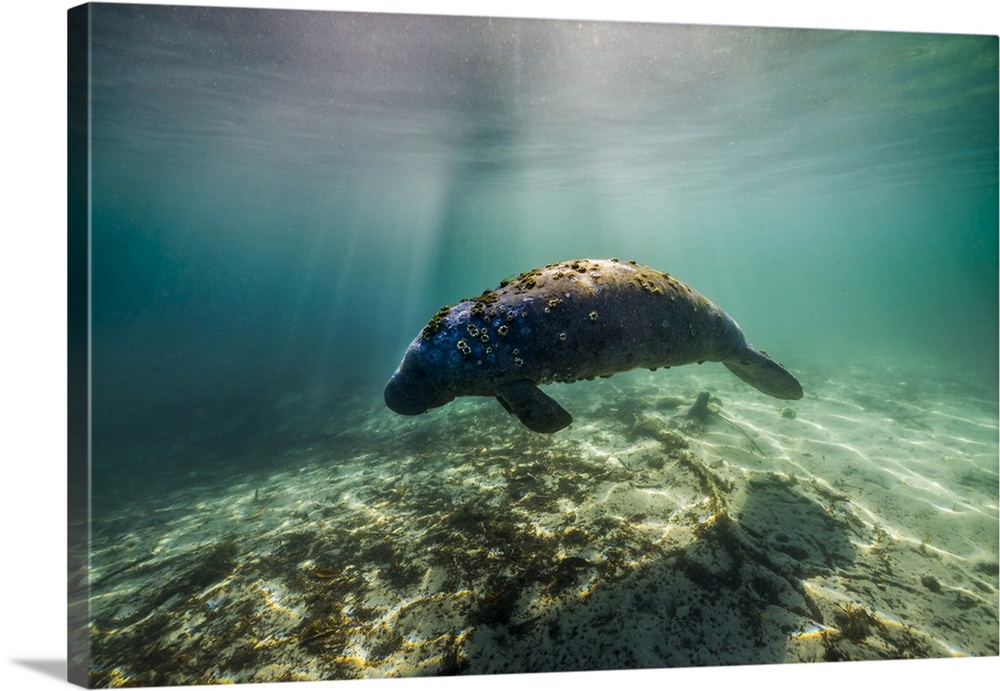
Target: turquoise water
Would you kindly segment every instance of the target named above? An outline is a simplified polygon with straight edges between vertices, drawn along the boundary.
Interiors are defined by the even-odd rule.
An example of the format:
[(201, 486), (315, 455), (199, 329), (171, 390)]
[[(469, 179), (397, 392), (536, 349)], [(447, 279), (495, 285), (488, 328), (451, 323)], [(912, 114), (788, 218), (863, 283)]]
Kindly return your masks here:
[[(807, 402), (832, 381), (881, 416), (874, 397), (945, 413), (965, 396), (978, 404), (986, 459), (974, 484), (994, 498), (998, 358), (997, 37), (99, 5), (92, 11), (92, 288), (95, 511), (111, 516), (138, 497), (237, 484), (250, 472), (286, 471), (305, 448), (391, 468), (392, 458), (372, 459), (431, 438), (458, 465), (467, 457), (449, 446), (449, 420), (501, 430), (517, 427), (494, 402), (456, 404), (411, 421), (382, 409), (382, 389), (408, 344), (437, 309), (496, 286), (501, 279), (552, 262), (582, 257), (631, 259), (670, 273), (699, 290), (737, 320), (750, 338), (800, 377)], [(580, 384), (578, 425), (599, 436), (604, 416), (598, 384)], [(671, 372), (656, 380), (663, 391), (698, 392)], [(891, 400), (904, 388), (909, 396), (929, 371), (918, 402)]]
[(97, 6), (93, 9), (93, 300), (98, 448), (112, 458), (207, 436), (227, 412), (245, 416), (303, 385), (322, 382), (335, 397), (348, 388), (376, 398), (408, 342), (438, 308), (497, 285), (500, 279), (549, 262), (580, 257), (621, 257), (671, 272), (711, 298), (743, 325), (752, 339), (795, 370), (828, 355), (862, 359), (874, 352), (942, 360), (997, 378), (997, 54), (996, 37), (249, 11)]

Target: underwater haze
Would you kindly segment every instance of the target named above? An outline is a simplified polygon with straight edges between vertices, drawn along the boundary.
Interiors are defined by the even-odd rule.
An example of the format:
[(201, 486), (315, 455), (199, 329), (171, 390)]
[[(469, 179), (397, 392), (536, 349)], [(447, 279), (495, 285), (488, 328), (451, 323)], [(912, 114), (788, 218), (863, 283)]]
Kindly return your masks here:
[(820, 367), (816, 358), (887, 353), (900, 362), (932, 357), (994, 381), (997, 369), (997, 58), (995, 37), (184, 8), (97, 5), (93, 6), (93, 312), (96, 473), (119, 460), (134, 469), (136, 454), (158, 455), (245, 423), (240, 437), (264, 432), (276, 402), (305, 389), (335, 399), (355, 394), (376, 400), (406, 346), (438, 308), (494, 287), (505, 277), (551, 262), (581, 257), (633, 259), (675, 275), (719, 304), (762, 346), (792, 368)]
[[(997, 654), (998, 37), (95, 4), (91, 6), (91, 195), (93, 479), (96, 591), (119, 593), (95, 608), (93, 683), (182, 683), (922, 656)], [(410, 342), (437, 311), (537, 266), (584, 257), (630, 260), (668, 272), (714, 301), (803, 384), (803, 402), (789, 407), (743, 384), (717, 363), (548, 387), (574, 415), (574, 426), (551, 437), (526, 431), (492, 399), (464, 399), (411, 419), (384, 406), (382, 390)], [(668, 566), (719, 601), (718, 588), (747, 597), (726, 641), (705, 634), (687, 646), (656, 623), (654, 637), (582, 660), (569, 652), (570, 613), (604, 623), (586, 628), (622, 640), (613, 623), (576, 598), (614, 598), (616, 582), (629, 582), (629, 606), (679, 622), (725, 632), (708, 605), (680, 601), (685, 585), (649, 575)], [(930, 598), (944, 591), (984, 619), (942, 631), (878, 593), (813, 580), (883, 566), (900, 544), (909, 545), (913, 578), (900, 583)], [(230, 631), (213, 658), (209, 633), (181, 664), (166, 622), (197, 631)], [(705, 389), (714, 415), (698, 428), (671, 423)], [(932, 557), (967, 564), (968, 583), (946, 572), (920, 584)], [(446, 559), (432, 535), (488, 536)], [(167, 588), (143, 605), (137, 583), (163, 567)], [(164, 557), (196, 513), (202, 530), (172, 562)], [(372, 529), (384, 526), (361, 553), (330, 538)], [(669, 527), (697, 505), (706, 511), (684, 542)], [(698, 546), (713, 538), (730, 550), (718, 572)], [(452, 613), (408, 614), (416, 602), (446, 601)], [(252, 630), (237, 617), (257, 607), (274, 618)], [(199, 512), (233, 517), (240, 510), (240, 529), (220, 528)], [(240, 578), (268, 560), (283, 571)], [(680, 495), (663, 494), (680, 475), (689, 479)], [(154, 639), (176, 662), (150, 658)], [(940, 621), (957, 610), (920, 604)], [(758, 613), (784, 607), (780, 625)], [(316, 593), (333, 587), (337, 611)]]

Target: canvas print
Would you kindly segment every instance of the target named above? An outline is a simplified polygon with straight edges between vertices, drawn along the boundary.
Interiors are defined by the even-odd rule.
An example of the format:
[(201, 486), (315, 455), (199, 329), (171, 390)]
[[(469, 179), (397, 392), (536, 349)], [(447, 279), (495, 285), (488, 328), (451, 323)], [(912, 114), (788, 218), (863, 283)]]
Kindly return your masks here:
[(69, 657), (71, 681), (97, 688), (570, 671), (984, 656), (998, 655), (998, 42), (996, 36), (791, 29), (95, 3), (69, 10), (69, 428), (70, 434)]

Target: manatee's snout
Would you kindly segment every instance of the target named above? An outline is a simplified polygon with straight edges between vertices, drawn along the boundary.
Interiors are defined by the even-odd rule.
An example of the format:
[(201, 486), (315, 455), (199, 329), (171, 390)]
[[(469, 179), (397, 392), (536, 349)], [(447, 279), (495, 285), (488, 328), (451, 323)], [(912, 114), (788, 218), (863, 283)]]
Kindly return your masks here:
[(387, 406), (396, 413), (404, 415), (418, 415), (431, 408), (441, 406), (451, 401), (455, 397), (443, 395), (423, 371), (409, 367), (404, 363), (390, 378), (384, 390), (384, 399)]
[(424, 412), (430, 407), (418, 396), (413, 396), (397, 373), (390, 378), (384, 390), (384, 397), (386, 405), (396, 413), (404, 415), (416, 415)]

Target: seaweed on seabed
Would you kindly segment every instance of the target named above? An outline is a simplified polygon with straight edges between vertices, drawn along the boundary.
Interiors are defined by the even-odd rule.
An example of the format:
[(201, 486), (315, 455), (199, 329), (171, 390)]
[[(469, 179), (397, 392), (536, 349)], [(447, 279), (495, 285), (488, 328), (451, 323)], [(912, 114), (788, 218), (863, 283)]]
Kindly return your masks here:
[(236, 566), (236, 558), (239, 552), (237, 544), (234, 538), (228, 537), (210, 546), (206, 549), (200, 562), (188, 575), (187, 583), (196, 588), (201, 588), (220, 580), (230, 572)]
[(529, 580), (524, 574), (518, 577), (507, 577), (499, 574), (495, 574), (488, 577), (483, 587), (485, 593), (478, 600), (469, 614), (469, 622), (474, 625), (483, 625), (492, 626), (503, 625), (509, 622), (524, 588)]
[(853, 642), (861, 642), (869, 636), (873, 628), (883, 628), (882, 624), (873, 614), (863, 607), (848, 603), (841, 611), (835, 615), (835, 620), (843, 637)]
[(468, 668), (468, 663), (456, 637), (452, 634), (448, 639), (443, 653), (441, 659), (441, 664), (438, 671), (439, 676), (452, 676), (461, 674)]
[(691, 581), (705, 588), (713, 588), (724, 587), (734, 589), (740, 585), (742, 569), (747, 555), (747, 548), (740, 536), (738, 526), (725, 510), (719, 510), (714, 517), (697, 525), (693, 531), (700, 543), (706, 545), (716, 554), (720, 551), (728, 558), (728, 567), (718, 568), (719, 564), (725, 566), (727, 562), (718, 560), (710, 567), (682, 552), (676, 554), (679, 567)]
[(349, 621), (344, 614), (342, 608), (336, 607), (331, 607), (322, 612), (311, 610), (312, 617), (306, 620), (297, 630), (298, 644), (312, 654), (330, 654), (335, 656), (341, 654), (347, 645)]
[(103, 617), (94, 622), (101, 632), (92, 636), (91, 649), (94, 668), (90, 678), (92, 686), (161, 686), (198, 680), (203, 673), (198, 662), (170, 632), (176, 621), (177, 612), (192, 606), (192, 598), (202, 589), (228, 576), (236, 566), (239, 549), (234, 538), (228, 537), (200, 548), (191, 554), (173, 558), (164, 564), (163, 569), (176, 574), (150, 594), (143, 590), (144, 599), (136, 610), (137, 614), (123, 621), (106, 621)]
[(160, 606), (175, 596), (187, 597), (224, 578), (235, 568), (239, 551), (235, 539), (229, 537), (207, 546), (195, 552), (193, 556), (185, 559), (191, 559), (194, 563), (177, 576), (166, 583), (149, 603), (151, 609)]
[(548, 585), (548, 592), (553, 593), (559, 593), (578, 584), (580, 575), (590, 569), (596, 569), (597, 565), (577, 556), (568, 556), (560, 559), (555, 567)]
[(677, 465), (693, 474), (700, 488), (709, 498), (713, 507), (718, 510), (725, 506), (725, 494), (733, 489), (733, 483), (720, 477), (688, 451), (676, 455)]
[(822, 635), (822, 641), (824, 648), (824, 657), (826, 661), (844, 661), (854, 659), (853, 655), (836, 644), (847, 642), (855, 644), (862, 644), (874, 631), (882, 634), (886, 633), (886, 628), (878, 618), (864, 607), (849, 603), (834, 615), (834, 619), (839, 631), (825, 630)]

